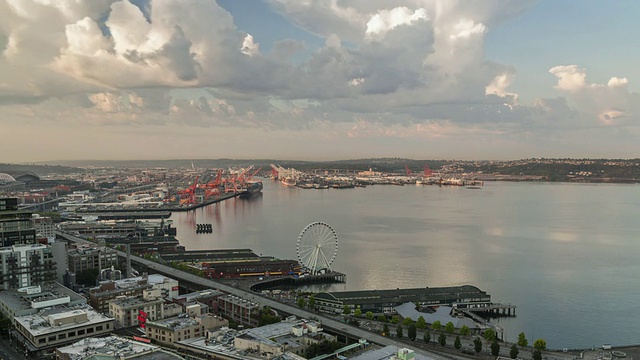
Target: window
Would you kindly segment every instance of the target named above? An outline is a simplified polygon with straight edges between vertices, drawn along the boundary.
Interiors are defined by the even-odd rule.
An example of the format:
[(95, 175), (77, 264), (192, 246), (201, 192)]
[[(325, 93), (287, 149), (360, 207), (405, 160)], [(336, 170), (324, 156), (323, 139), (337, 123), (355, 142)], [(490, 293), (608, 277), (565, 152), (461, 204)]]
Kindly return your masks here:
[(96, 331), (102, 331), (103, 330), (103, 326), (101, 325), (96, 327)]
[(93, 333), (94, 331), (94, 329), (92, 328), (87, 328), (87, 334)]
[(59, 334), (58, 337), (59, 341), (60, 339), (64, 339), (66, 338), (66, 334)]
[(74, 330), (73, 332), (70, 332), (68, 333), (68, 337), (74, 337), (76, 336), (76, 332)]
[(82, 335), (86, 334), (85, 333), (85, 331), (83, 328), (82, 330), (78, 330), (77, 333), (79, 336)]
[(40, 338), (38, 341), (39, 344), (44, 344), (46, 341), (46, 339), (44, 338)]
[(50, 336), (48, 339), (49, 342), (55, 342), (56, 340), (56, 336)]

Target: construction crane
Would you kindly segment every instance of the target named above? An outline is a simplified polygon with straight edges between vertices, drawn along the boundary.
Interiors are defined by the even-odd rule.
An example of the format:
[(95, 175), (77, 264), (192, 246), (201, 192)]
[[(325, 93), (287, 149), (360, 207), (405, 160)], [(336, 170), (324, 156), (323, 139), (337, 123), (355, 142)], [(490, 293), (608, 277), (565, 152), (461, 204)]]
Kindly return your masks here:
[(405, 165), (405, 172), (406, 176), (410, 176), (412, 175), (412, 171), (409, 169), (407, 165)]

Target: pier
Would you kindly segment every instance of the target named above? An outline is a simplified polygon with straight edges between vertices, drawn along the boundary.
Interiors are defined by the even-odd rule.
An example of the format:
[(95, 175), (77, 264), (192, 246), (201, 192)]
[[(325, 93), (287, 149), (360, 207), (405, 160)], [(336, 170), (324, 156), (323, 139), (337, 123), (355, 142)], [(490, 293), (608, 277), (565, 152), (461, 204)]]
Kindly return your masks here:
[(269, 278), (256, 282), (250, 286), (250, 291), (258, 291), (281, 287), (294, 287), (312, 284), (316, 284), (320, 283), (324, 284), (329, 283), (346, 283), (346, 274), (335, 272), (330, 272), (330, 273), (314, 275), (304, 275), (300, 276), (296, 275), (292, 275)]
[(485, 306), (473, 308), (466, 308), (463, 310), (476, 313), (481, 313), (485, 314), (489, 316), (516, 316), (516, 306), (510, 304), (492, 303), (492, 304)]

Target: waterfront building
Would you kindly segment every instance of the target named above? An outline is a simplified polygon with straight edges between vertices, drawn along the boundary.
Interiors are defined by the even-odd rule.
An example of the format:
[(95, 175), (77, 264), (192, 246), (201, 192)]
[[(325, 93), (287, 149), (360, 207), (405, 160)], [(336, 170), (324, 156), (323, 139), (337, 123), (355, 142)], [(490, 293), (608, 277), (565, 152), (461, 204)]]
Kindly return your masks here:
[(16, 341), (23, 343), (30, 354), (41, 355), (46, 351), (51, 351), (58, 347), (68, 344), (89, 336), (97, 336), (114, 331), (114, 320), (97, 312), (87, 305), (79, 305), (71, 307), (61, 305), (44, 308), (38, 313), (16, 317), (14, 322)]
[(345, 306), (349, 307), (352, 313), (358, 306), (363, 313), (370, 311), (377, 314), (394, 312), (395, 307), (407, 302), (412, 302), (419, 306), (439, 306), (443, 305), (461, 309), (469, 308), (488, 307), (491, 303), (490, 295), (474, 286), (466, 285), (453, 287), (400, 289), (390, 290), (370, 290), (335, 292), (322, 292), (315, 295), (315, 305), (320, 311), (332, 313), (342, 313)]
[(177, 342), (195, 338), (201, 338), (205, 336), (205, 331), (220, 327), (228, 327), (229, 321), (218, 316), (209, 314), (200, 316), (190, 317), (184, 314), (182, 315), (161, 320), (151, 321), (146, 322), (145, 330), (147, 338), (151, 339), (160, 343), (172, 345)]
[(113, 336), (101, 337), (87, 338), (66, 346), (55, 349), (56, 360), (83, 360), (88, 358), (93, 359), (116, 360), (122, 359), (133, 360), (180, 360), (184, 358), (176, 354), (164, 350), (157, 346), (146, 343), (112, 335)]
[(261, 306), (257, 303), (244, 299), (234, 295), (226, 295), (218, 298), (218, 311), (220, 315), (237, 323), (240, 324), (252, 326), (257, 326), (261, 310)]
[(127, 297), (115, 299), (109, 302), (109, 315), (115, 319), (120, 326), (125, 327), (135, 326), (140, 324), (140, 315), (144, 313), (145, 319), (152, 320), (160, 319), (164, 318), (164, 300), (162, 299), (160, 289), (144, 289), (141, 297)]
[(32, 216), (31, 212), (18, 210), (18, 198), (0, 198), (0, 247), (4, 247), (23, 244), (33, 244), (36, 240), (36, 231), (31, 220)]
[(28, 287), (34, 285), (43, 285), (56, 280), (56, 265), (53, 259), (51, 248), (46, 245), (33, 244), (31, 245), (15, 245), (8, 247), (0, 248), (0, 289), (7, 290)]

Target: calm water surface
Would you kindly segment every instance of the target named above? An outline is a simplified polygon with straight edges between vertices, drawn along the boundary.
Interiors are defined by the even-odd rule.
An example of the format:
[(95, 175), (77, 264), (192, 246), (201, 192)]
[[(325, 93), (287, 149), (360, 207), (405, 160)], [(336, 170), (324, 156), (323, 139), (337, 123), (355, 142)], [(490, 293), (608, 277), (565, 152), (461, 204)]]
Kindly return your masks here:
[[(265, 180), (264, 195), (250, 199), (233, 199), (188, 213), (174, 213), (172, 218), (178, 229), (178, 237), (188, 250), (224, 248), (252, 248), (256, 253), (290, 259), (296, 259), (296, 240), (301, 230), (310, 223), (321, 220), (328, 223), (338, 232), (340, 247), (333, 269), (348, 274), (347, 284), (327, 286), (321, 290), (348, 290), (446, 286), (470, 284), (488, 292), (494, 301), (517, 304), (517, 317), (497, 320), (513, 342), (521, 331), (530, 339), (544, 338), (550, 348), (583, 348), (609, 343), (620, 345), (640, 343), (640, 218), (640, 185), (529, 183), (489, 183), (481, 190), (452, 187), (420, 186), (371, 186), (366, 188), (314, 190), (282, 187), (279, 183)], [(195, 234), (195, 223), (213, 223), (214, 234)]]

